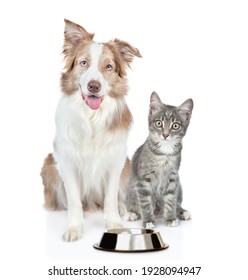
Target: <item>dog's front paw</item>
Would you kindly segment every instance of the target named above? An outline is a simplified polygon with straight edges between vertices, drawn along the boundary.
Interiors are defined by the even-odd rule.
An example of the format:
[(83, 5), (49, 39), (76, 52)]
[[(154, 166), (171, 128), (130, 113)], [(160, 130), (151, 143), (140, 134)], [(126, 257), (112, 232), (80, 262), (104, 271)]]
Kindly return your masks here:
[(80, 239), (82, 235), (82, 227), (81, 225), (79, 226), (69, 226), (66, 230), (63, 235), (63, 240), (67, 242), (71, 242), (76, 241)]
[(122, 228), (123, 228), (123, 225), (121, 220), (120, 217), (111, 216), (107, 218), (106, 218), (105, 222), (106, 226), (107, 229)]
[(118, 204), (119, 213), (121, 217), (125, 217), (125, 216), (127, 213), (126, 207), (125, 204), (126, 203), (120, 202)]
[(112, 229), (123, 228), (123, 223), (121, 221), (117, 221), (113, 222), (114, 221), (106, 223), (106, 228), (108, 229)]

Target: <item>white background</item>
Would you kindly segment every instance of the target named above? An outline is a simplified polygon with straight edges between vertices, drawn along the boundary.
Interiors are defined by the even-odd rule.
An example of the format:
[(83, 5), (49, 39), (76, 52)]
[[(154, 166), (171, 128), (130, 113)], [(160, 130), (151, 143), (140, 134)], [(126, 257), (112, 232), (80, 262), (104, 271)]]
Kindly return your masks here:
[[(1, 92), (0, 113), (1, 135), (0, 155), (1, 171), (0, 202), (1, 212), (0, 243), (1, 267), (0, 274), (2, 279), (23, 279), (31, 277), (35, 279), (61, 279), (47, 276), (47, 269), (55, 265), (61, 268), (68, 266), (79, 268), (108, 266), (140, 269), (144, 266), (202, 266), (202, 271), (196, 279), (201, 279), (234, 277), (244, 279), (247, 261), (247, 161), (247, 132), (248, 48), (248, 10), (245, 1), (132, 1), (94, 0), (82, 1), (10, 1), (0, 3), (0, 50)], [(60, 94), (59, 79), (63, 66), (61, 53), (65, 18), (80, 24), (90, 32), (96, 32), (95, 41), (105, 42), (116, 37), (127, 41), (139, 49), (143, 58), (136, 58), (129, 73), (130, 88), (128, 102), (134, 117), (134, 124), (129, 138), (128, 153), (130, 157), (147, 136), (147, 116), (150, 93), (156, 89), (164, 103), (178, 105), (191, 96), (195, 104), (191, 123), (184, 142), (181, 178), (184, 190), (184, 206), (192, 212), (192, 221), (183, 223), (177, 228), (170, 229), (159, 223), (158, 229), (171, 248), (159, 252), (136, 254), (122, 254), (102, 252), (92, 248), (93, 243), (98, 242), (104, 230), (102, 213), (87, 213), (83, 240), (70, 244), (61, 241), (61, 237), (66, 221), (66, 212), (46, 212), (43, 208), (43, 191), (39, 173), (44, 157), (51, 151), (54, 132), (54, 111)], [(127, 223), (127, 226), (141, 226), (137, 223)], [(137, 275), (132, 278), (139, 279), (142, 275)]]

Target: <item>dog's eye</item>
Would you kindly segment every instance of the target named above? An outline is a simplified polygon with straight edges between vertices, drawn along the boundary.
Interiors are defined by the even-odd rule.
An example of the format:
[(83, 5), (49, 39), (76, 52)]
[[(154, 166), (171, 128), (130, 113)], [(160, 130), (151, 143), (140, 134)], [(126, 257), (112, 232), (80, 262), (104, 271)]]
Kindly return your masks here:
[(112, 71), (113, 67), (111, 64), (107, 64), (106, 66), (106, 70), (110, 71), (111, 69)]
[(80, 62), (80, 64), (82, 67), (86, 67), (88, 64), (86, 60), (84, 60)]
[(173, 130), (178, 130), (181, 126), (178, 122), (174, 122), (171, 127)]

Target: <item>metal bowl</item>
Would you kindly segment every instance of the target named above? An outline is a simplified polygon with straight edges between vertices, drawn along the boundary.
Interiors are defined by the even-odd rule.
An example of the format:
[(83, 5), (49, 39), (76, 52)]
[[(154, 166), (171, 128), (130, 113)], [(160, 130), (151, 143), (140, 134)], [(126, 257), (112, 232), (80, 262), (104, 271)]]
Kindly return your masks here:
[(163, 242), (160, 233), (150, 229), (143, 229), (122, 228), (118, 229), (110, 229), (103, 233), (101, 240), (98, 244), (94, 244), (93, 247), (100, 250), (116, 252), (144, 252), (161, 250), (165, 249), (169, 247), (169, 245)]

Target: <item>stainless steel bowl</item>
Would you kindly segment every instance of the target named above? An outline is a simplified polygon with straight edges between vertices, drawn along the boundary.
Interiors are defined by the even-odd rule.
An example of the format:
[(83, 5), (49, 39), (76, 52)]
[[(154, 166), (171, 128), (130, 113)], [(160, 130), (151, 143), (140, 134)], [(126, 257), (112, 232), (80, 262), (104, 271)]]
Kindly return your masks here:
[(153, 231), (155, 230), (147, 229), (120, 228), (122, 229), (110, 229), (103, 233), (102, 237), (99, 243), (93, 245), (94, 248), (100, 250), (116, 252), (144, 252), (161, 250), (165, 249), (169, 247), (169, 245), (163, 242), (162, 238), (159, 232)]

